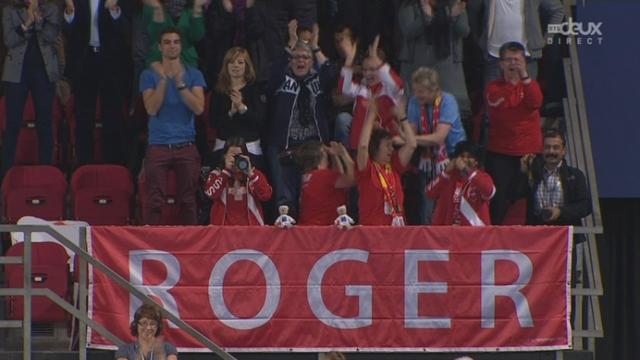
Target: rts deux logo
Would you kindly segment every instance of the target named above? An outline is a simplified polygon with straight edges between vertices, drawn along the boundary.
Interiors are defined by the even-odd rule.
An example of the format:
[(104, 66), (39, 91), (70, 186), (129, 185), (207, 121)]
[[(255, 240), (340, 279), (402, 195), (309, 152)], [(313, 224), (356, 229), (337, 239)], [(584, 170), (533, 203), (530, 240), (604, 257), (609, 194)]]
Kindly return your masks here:
[[(560, 45), (565, 44), (570, 45), (575, 38), (575, 44), (580, 45), (584, 44), (591, 45), (595, 43), (602, 44), (603, 38), (603, 33), (601, 29), (603, 24), (602, 22), (574, 22), (570, 16), (567, 21), (559, 24), (549, 24), (547, 29), (549, 34), (548, 43), (552, 44), (556, 43)], [(556, 34), (563, 35), (554, 39), (553, 35)]]

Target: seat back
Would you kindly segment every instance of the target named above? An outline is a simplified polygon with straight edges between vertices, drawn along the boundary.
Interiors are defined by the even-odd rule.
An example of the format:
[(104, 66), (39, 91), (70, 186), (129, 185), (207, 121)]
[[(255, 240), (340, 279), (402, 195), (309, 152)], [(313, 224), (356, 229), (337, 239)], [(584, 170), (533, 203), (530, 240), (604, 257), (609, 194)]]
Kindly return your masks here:
[(7, 222), (14, 223), (23, 216), (32, 215), (47, 220), (62, 220), (65, 216), (65, 200), (67, 185), (64, 175), (58, 168), (46, 165), (25, 165), (12, 167), (6, 174), (2, 184), (2, 192), (5, 218)]
[(73, 201), (73, 219), (85, 221), (92, 225), (125, 225), (130, 224), (133, 211), (132, 206), (132, 198), (134, 191), (133, 181), (127, 168), (117, 165), (102, 164), (100, 165), (86, 165), (79, 168), (74, 172), (71, 182), (71, 190)]
[[(32, 242), (32, 288), (48, 288), (64, 299), (69, 298), (69, 284), (70, 278), (68, 262), (69, 258), (65, 250), (60, 244), (53, 242)], [(51, 322), (64, 321), (66, 317), (66, 312), (46, 297), (42, 296), (33, 296), (32, 301), (32, 322)], [(22, 288), (24, 285), (23, 264), (10, 264), (5, 266), (7, 288)], [(24, 304), (22, 296), (9, 296), (6, 305), (6, 315), (9, 320), (22, 320), (24, 316)], [(20, 241), (7, 250), (7, 256), (23, 256), (24, 250), (24, 243)]]

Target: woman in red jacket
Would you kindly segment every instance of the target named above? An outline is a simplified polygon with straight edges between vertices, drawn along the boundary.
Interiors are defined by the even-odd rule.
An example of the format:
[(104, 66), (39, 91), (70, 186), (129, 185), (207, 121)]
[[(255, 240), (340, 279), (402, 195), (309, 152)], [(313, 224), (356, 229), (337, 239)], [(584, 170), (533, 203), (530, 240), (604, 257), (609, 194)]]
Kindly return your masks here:
[(205, 194), (214, 201), (211, 211), (210, 221), (211, 225), (264, 225), (262, 209), (260, 202), (269, 200), (272, 194), (272, 189), (265, 175), (251, 164), (245, 142), (242, 138), (232, 138), (227, 141), (221, 168), (211, 171), (205, 186)]

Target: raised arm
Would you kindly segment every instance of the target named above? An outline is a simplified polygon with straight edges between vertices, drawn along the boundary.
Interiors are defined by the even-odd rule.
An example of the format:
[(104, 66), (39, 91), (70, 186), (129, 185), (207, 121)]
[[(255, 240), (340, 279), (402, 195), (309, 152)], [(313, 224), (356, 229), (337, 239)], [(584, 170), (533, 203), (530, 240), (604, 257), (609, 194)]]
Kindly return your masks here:
[(366, 116), (361, 130), (359, 142), (357, 150), (357, 155), (356, 162), (358, 169), (358, 171), (362, 171), (366, 169), (369, 159), (369, 146), (371, 134), (373, 129), (373, 125), (375, 121), (377, 114), (377, 107), (375, 99), (371, 99), (369, 102), (369, 107), (368, 107)]
[(404, 141), (404, 143), (398, 151), (398, 157), (402, 166), (406, 167), (409, 163), (417, 146), (415, 133), (413, 127), (409, 122), (406, 113), (406, 108), (407, 102), (405, 97), (401, 97), (394, 108), (394, 114), (400, 130), (400, 133)]
[(342, 189), (351, 187), (355, 185), (355, 165), (353, 160), (346, 149), (342, 144), (334, 142), (330, 143), (331, 154), (333, 157), (333, 162), (338, 169), (336, 169), (341, 175), (336, 179), (335, 188)]

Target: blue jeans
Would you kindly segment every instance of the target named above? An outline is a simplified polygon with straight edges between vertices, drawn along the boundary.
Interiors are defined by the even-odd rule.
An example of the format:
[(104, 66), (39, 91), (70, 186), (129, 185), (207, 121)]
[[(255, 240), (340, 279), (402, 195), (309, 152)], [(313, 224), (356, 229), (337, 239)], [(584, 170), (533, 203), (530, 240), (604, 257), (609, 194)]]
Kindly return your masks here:
[(434, 200), (426, 196), (426, 185), (431, 181), (430, 177), (426, 172), (422, 171), (418, 171), (417, 176), (417, 186), (418, 190), (417, 205), (418, 216), (419, 222), (417, 225), (430, 225), (432, 222), (432, 215), (435, 204)]
[(269, 166), (271, 183), (273, 187), (275, 196), (276, 214), (279, 206), (286, 205), (289, 207), (289, 215), (296, 218), (298, 213), (298, 201), (300, 193), (301, 179), (301, 171), (299, 167), (293, 163), (284, 165), (280, 161), (280, 155), (281, 151), (278, 147), (272, 146), (268, 146), (267, 151), (267, 158)]
[(353, 119), (353, 114), (346, 112), (340, 112), (336, 117), (334, 132), (334, 141), (341, 143), (348, 149), (350, 149), (350, 135), (351, 127)]
[(38, 138), (38, 164), (51, 164), (53, 159), (53, 136), (52, 121), (53, 113), (52, 109), (55, 92), (55, 82), (50, 82), (44, 67), (33, 69), (23, 69), (21, 83), (4, 82), (6, 109), (6, 127), (3, 140), (2, 163), (2, 176), (14, 164), (18, 137), (22, 126), (24, 109), (29, 91), (31, 93), (35, 110), (35, 121)]

